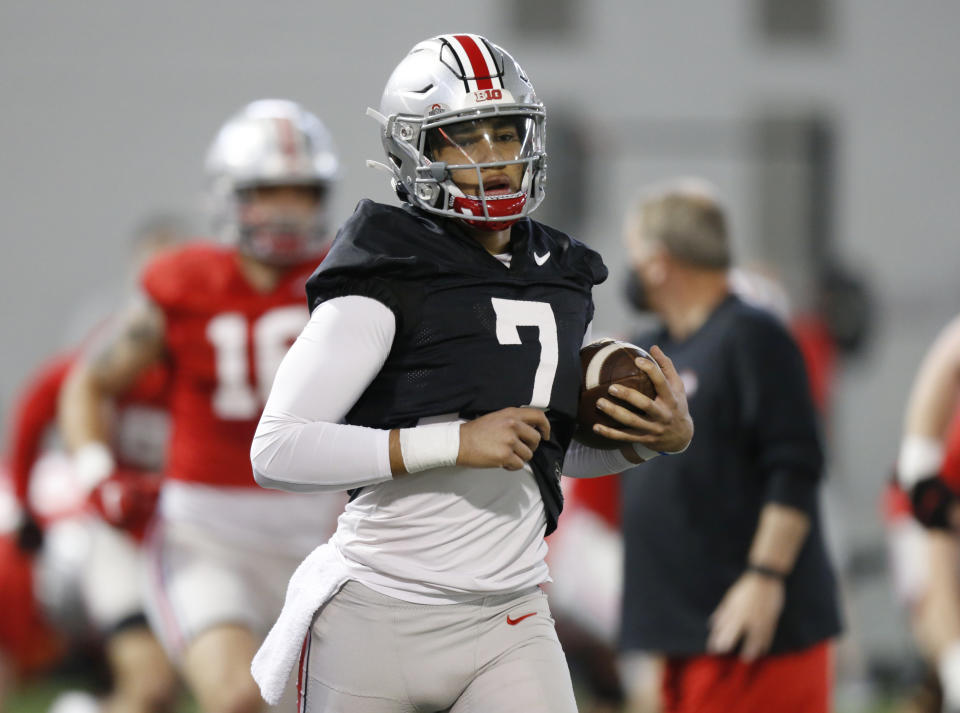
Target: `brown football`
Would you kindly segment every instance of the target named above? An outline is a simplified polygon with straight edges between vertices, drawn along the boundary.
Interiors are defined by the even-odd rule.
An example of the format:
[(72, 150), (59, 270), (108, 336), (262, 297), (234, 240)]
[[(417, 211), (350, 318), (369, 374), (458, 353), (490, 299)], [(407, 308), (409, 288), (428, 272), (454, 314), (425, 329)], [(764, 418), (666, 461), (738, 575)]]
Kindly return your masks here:
[(612, 397), (607, 388), (614, 383), (637, 390), (651, 398), (656, 398), (656, 390), (651, 380), (636, 364), (636, 357), (653, 359), (645, 350), (630, 343), (609, 339), (602, 339), (591, 343), (581, 349), (582, 383), (578, 411), (578, 428), (575, 437), (586, 445), (601, 449), (610, 450), (622, 447), (625, 443), (600, 436), (593, 431), (593, 426), (598, 423), (622, 430), (623, 426), (597, 408), (597, 400), (602, 397), (629, 408), (629, 404)]

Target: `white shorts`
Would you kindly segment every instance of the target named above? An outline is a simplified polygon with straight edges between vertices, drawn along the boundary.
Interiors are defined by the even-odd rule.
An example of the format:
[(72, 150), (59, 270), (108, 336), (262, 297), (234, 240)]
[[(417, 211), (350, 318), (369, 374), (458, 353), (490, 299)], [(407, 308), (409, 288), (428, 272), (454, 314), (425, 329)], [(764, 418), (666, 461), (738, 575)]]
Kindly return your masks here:
[(302, 559), (302, 555), (263, 551), (241, 546), (218, 533), (194, 524), (168, 521), (159, 523), (149, 537), (147, 545), (146, 590), (146, 612), (151, 626), (168, 653), (174, 659), (179, 658), (188, 644), (206, 629), (225, 624), (239, 624), (249, 629), (259, 641), (263, 638), (280, 613), (288, 581)]
[(70, 613), (61, 610), (69, 607), (71, 601), (78, 600), (86, 618), (96, 631), (107, 635), (129, 623), (142, 623), (143, 599), (141, 584), (144, 564), (141, 547), (129, 534), (111, 526), (93, 514), (84, 514), (54, 523), (46, 532), (44, 549), (38, 565), (38, 595), (50, 615), (57, 621)]
[(90, 523), (91, 537), (91, 555), (82, 581), (83, 597), (89, 616), (98, 630), (109, 633), (138, 618), (142, 622), (144, 604), (141, 584), (144, 564), (143, 552), (139, 543), (129, 534), (106, 523), (98, 518), (92, 518)]
[(889, 569), (896, 598), (902, 605), (910, 607), (918, 604), (926, 592), (929, 584), (929, 556), (927, 550), (927, 534), (923, 526), (909, 516), (903, 516), (887, 523), (886, 534), (889, 562)]

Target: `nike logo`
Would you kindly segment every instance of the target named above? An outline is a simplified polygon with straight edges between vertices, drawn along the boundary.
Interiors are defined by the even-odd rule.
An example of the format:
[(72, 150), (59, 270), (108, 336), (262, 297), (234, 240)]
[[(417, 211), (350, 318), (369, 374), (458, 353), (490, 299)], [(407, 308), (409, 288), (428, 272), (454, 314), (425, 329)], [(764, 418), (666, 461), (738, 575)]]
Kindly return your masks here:
[(534, 250), (534, 259), (538, 266), (542, 266), (550, 257), (550, 251), (548, 251), (542, 255), (537, 254)]
[(519, 617), (515, 619), (511, 619), (511, 617), (507, 614), (507, 621), (508, 625), (516, 625), (525, 619), (534, 616), (537, 612), (532, 612)]

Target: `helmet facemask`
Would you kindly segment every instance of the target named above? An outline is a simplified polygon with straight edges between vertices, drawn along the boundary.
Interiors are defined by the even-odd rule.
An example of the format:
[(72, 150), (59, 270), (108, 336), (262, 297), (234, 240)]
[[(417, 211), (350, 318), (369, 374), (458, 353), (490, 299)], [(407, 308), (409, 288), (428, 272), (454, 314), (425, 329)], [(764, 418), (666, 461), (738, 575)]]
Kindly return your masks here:
[(326, 200), (327, 188), (323, 183), (288, 187), (303, 193), (303, 197), (295, 201), (293, 206), (269, 198), (258, 197), (258, 193), (275, 190), (277, 186), (250, 186), (236, 191), (236, 204), (238, 247), (240, 251), (263, 263), (278, 267), (286, 267), (298, 264), (310, 259), (322, 257), (328, 245)]
[(391, 120), (387, 128), (393, 147), (401, 149), (406, 156), (390, 155), (395, 165), (414, 161), (411, 181), (403, 187), (410, 201), (428, 212), (462, 220), (473, 227), (490, 231), (504, 230), (534, 210), (542, 200), (546, 158), (543, 148), (544, 113), (539, 105), (513, 105), (441, 113), (423, 118), (401, 116)]

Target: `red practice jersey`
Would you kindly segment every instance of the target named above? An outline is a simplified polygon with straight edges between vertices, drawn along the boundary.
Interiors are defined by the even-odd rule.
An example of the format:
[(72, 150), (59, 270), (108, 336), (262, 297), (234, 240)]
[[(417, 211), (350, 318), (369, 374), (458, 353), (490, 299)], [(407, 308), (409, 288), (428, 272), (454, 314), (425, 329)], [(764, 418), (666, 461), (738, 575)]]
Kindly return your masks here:
[(165, 339), (171, 371), (170, 404), (172, 430), (166, 473), (174, 479), (217, 486), (255, 486), (249, 455), (251, 441), (279, 362), (308, 320), (304, 284), (316, 265), (316, 261), (290, 269), (271, 292), (259, 292), (242, 275), (237, 252), (230, 247), (207, 244), (193, 244), (157, 257), (148, 265), (142, 276), (142, 284), (148, 295), (165, 313)]
[[(70, 351), (53, 357), (40, 367), (20, 390), (11, 418), (8, 455), (15, 497), (22, 504), (27, 504), (31, 476), (34, 466), (48, 444), (48, 435), (56, 425), (59, 392), (66, 377), (78, 356), (78, 352)], [(112, 450), (119, 466), (135, 470), (155, 470), (161, 467), (166, 443), (160, 432), (166, 419), (168, 375), (164, 366), (156, 366), (146, 371), (117, 404)]]

